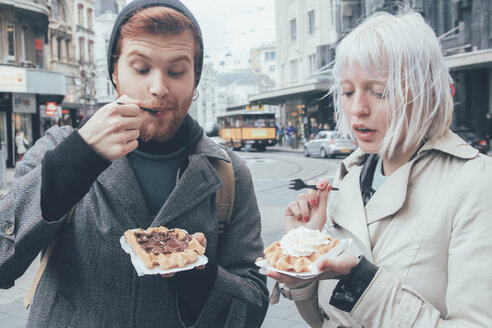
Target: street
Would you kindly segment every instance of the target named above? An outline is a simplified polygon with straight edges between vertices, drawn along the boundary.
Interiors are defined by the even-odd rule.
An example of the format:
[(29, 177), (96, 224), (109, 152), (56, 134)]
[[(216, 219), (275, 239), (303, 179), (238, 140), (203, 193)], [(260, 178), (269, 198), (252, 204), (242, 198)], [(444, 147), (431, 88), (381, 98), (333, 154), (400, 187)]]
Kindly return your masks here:
[[(299, 192), (287, 188), (289, 181), (295, 178), (301, 178), (306, 181), (320, 177), (328, 177), (331, 181), (341, 159), (305, 158), (301, 152), (288, 152), (268, 151), (264, 153), (249, 152), (251, 153), (236, 152), (246, 161), (252, 174), (257, 198), (262, 218), (262, 236), (265, 247), (274, 241), (280, 239), (284, 233), (283, 222), (283, 213), (288, 203), (295, 199)], [(262, 328), (300, 328), (309, 327), (298, 313), (294, 303), (281, 297), (278, 304), (270, 305)], [(268, 286), (270, 291), (274, 284), (274, 280), (268, 279)]]
[[(263, 152), (234, 152), (246, 162), (251, 172), (255, 186), (255, 190), (262, 218), (262, 237), (266, 246), (283, 236), (283, 212), (287, 204), (295, 198), (298, 192), (287, 188), (289, 180), (300, 177), (306, 181), (320, 177), (327, 177), (331, 180), (341, 159), (306, 158), (300, 151), (292, 152), (284, 152), (277, 148)], [(37, 259), (20, 279), (16, 281), (15, 287), (7, 290), (0, 290), (0, 328), (18, 328), (26, 326), (28, 311), (23, 308), (22, 301), (34, 277), (39, 261)], [(293, 302), (281, 298), (278, 304), (270, 306), (262, 328), (301, 328), (308, 327), (299, 315)], [(269, 278), (268, 283), (268, 289), (272, 289), (274, 282)]]

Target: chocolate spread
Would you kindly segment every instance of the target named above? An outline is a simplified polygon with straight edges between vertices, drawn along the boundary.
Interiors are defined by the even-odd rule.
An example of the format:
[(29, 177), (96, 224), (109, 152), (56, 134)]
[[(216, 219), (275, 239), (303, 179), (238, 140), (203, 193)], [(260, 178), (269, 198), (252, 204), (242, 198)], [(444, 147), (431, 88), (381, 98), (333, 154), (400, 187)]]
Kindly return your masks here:
[(181, 252), (188, 247), (188, 242), (192, 240), (191, 236), (187, 234), (180, 239), (178, 237), (178, 233), (173, 230), (170, 230), (166, 232), (161, 232), (153, 231), (149, 233), (135, 232), (135, 235), (137, 239), (137, 243), (148, 253), (152, 253), (156, 256), (160, 254), (167, 254), (175, 252)]

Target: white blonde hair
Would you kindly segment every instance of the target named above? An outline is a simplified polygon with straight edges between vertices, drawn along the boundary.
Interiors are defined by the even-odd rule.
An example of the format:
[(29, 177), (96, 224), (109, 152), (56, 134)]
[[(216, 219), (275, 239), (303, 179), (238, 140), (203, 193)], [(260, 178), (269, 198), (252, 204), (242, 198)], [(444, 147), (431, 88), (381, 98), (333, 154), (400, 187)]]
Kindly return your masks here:
[[(335, 64), (333, 69), (334, 83), (331, 88), (337, 120), (337, 129), (344, 135), (354, 137), (340, 102), (341, 92), (340, 82), (347, 66), (357, 63), (365, 70), (387, 75), (388, 79), (385, 90), (391, 108), (387, 125), (387, 130), (379, 151), (380, 154), (391, 157), (399, 146), (404, 151), (420, 145), (424, 139), (434, 140), (442, 136), (448, 129), (452, 121), (453, 102), (450, 92), (451, 79), (447, 65), (441, 52), (440, 43), (432, 29), (423, 19), (421, 15), (407, 9), (405, 13), (394, 15), (386, 13), (376, 13), (365, 20), (343, 39), (337, 46)], [(399, 142), (406, 130), (406, 136)], [(407, 107), (411, 114), (407, 116)]]

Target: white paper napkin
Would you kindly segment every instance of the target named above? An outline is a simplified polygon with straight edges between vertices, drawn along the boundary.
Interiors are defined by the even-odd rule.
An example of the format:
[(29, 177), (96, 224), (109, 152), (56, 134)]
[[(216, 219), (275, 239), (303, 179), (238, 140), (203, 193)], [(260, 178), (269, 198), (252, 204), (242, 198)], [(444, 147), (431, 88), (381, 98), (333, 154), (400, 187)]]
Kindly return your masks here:
[(296, 273), (296, 272), (285, 271), (277, 269), (268, 263), (266, 259), (265, 260), (257, 261), (256, 265), (260, 267), (259, 272), (265, 275), (267, 270), (270, 270), (295, 277), (303, 279), (310, 279), (322, 273), (320, 272), (317, 267), (318, 262), (325, 259), (331, 259), (336, 257), (343, 253), (350, 245), (353, 239), (344, 239), (328, 252), (319, 258), (309, 266), (309, 272)]

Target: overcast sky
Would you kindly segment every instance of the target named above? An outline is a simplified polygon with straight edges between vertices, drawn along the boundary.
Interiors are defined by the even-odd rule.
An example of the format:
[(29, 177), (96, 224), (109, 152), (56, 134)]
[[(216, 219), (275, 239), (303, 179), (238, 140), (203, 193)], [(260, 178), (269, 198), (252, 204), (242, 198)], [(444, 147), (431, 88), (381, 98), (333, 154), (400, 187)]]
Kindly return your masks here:
[(204, 39), (205, 52), (210, 55), (223, 55), (229, 49), (233, 55), (237, 55), (248, 54), (250, 48), (259, 46), (267, 42), (275, 42), (275, 23), (274, 0), (181, 0), (194, 14), (200, 25)]

